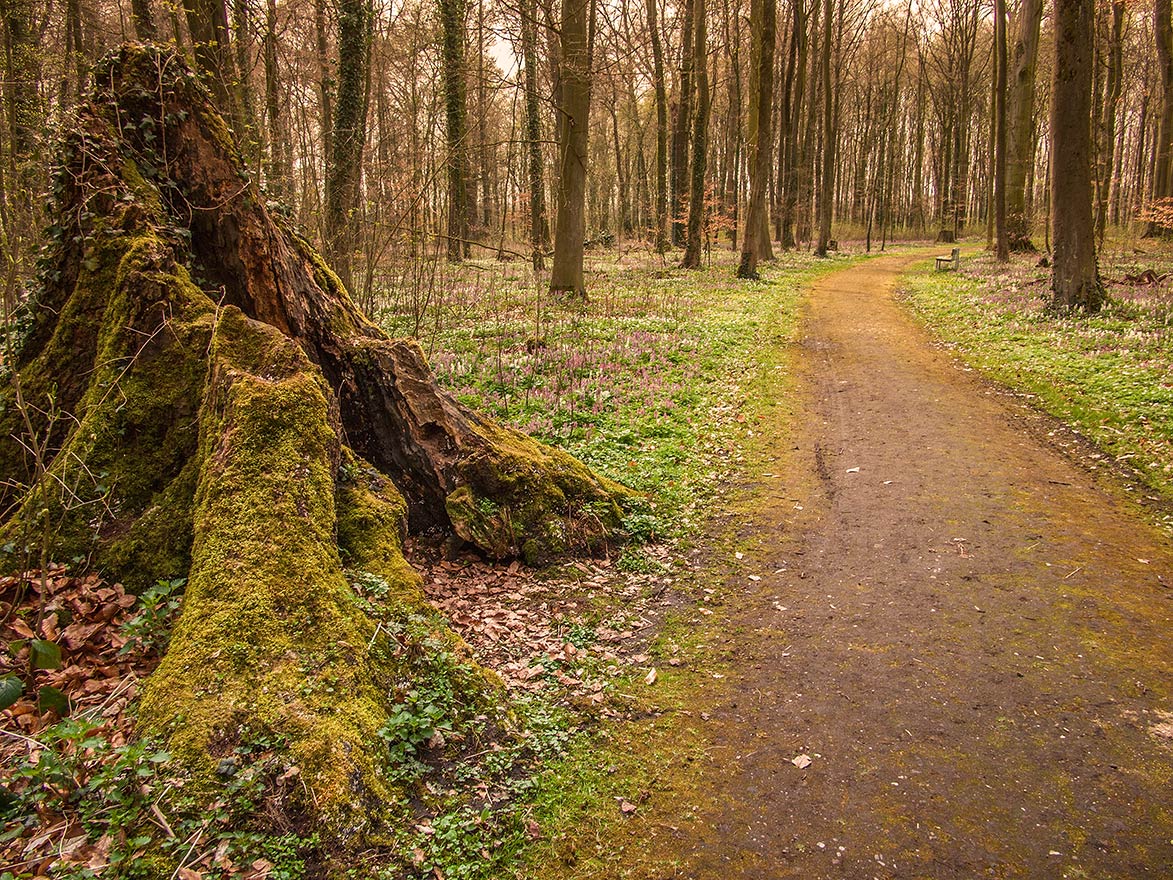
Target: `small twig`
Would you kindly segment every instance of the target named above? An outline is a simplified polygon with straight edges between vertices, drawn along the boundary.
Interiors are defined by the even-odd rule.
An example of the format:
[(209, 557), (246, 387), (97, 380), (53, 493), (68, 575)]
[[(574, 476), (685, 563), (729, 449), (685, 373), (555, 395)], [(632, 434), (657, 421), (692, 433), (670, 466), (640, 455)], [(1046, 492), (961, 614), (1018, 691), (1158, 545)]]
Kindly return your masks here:
[(1084, 566), (1080, 566), (1066, 575), (1064, 578), (1065, 580), (1071, 578), (1076, 574), (1083, 570)]

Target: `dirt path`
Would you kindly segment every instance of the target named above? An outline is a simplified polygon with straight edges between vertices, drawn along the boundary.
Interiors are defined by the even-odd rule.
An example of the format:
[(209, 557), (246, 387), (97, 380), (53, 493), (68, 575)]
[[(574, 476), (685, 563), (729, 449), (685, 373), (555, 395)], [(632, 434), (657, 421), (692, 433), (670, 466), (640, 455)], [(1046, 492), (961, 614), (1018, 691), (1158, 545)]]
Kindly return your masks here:
[[(1099, 484), (1053, 448), (1017, 403), (982, 384), (938, 351), (892, 299), (892, 285), (913, 258), (894, 256), (851, 268), (818, 282), (809, 298), (799, 356), (802, 402), (792, 449), (780, 452), (779, 479), (763, 478), (741, 537), (756, 543), (730, 576), (730, 593), (741, 596), (717, 653), (729, 660), (728, 686), (708, 713), (711, 765), (699, 769), (703, 804), (658, 804), (654, 848), (670, 850), (680, 867), (666, 876), (794, 878), (1121, 878), (1173, 876), (1173, 647), (1173, 549), (1130, 508), (1118, 489)], [(802, 770), (790, 760), (805, 753), (812, 763)], [(695, 822), (675, 822), (693, 806)]]

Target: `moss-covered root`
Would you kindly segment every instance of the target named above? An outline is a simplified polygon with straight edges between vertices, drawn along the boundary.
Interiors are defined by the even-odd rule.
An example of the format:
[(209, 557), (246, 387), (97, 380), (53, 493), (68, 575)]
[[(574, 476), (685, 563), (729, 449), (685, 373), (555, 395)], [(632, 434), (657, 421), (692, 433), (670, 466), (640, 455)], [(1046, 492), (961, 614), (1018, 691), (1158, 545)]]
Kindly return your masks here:
[[(297, 818), (312, 818), (329, 837), (345, 841), (361, 836), (385, 811), (391, 792), (384, 775), (378, 730), (388, 715), (379, 670), (367, 651), (375, 625), (358, 608), (344, 578), (335, 540), (335, 479), (340, 453), (335, 412), (326, 382), (295, 341), (229, 307), (220, 317), (213, 337), (210, 378), (200, 417), (200, 461), (191, 567), (184, 608), (165, 658), (147, 684), (141, 706), (141, 722), (148, 730), (166, 735), (174, 754), (210, 786), (218, 763), (252, 731), (262, 730), (285, 740), (308, 785), (308, 796), (282, 805)], [(388, 565), (383, 575), (395, 575), (398, 569)]]

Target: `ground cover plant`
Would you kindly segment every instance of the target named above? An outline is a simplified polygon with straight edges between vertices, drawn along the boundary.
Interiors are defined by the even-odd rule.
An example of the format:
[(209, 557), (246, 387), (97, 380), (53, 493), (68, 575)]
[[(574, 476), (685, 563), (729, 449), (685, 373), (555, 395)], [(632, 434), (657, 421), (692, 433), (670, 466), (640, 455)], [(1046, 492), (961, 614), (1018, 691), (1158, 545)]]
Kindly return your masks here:
[[(1090, 453), (1089, 466), (1096, 470), (1112, 462), (1131, 471), (1133, 487), (1151, 499), (1173, 501), (1173, 280), (1166, 275), (1173, 266), (1173, 258), (1159, 242), (1145, 240), (1138, 248), (1105, 251), (1100, 269), (1109, 293), (1105, 307), (1093, 316), (1048, 310), (1050, 269), (1038, 266), (1038, 255), (1017, 255), (1004, 267), (985, 254), (963, 259), (959, 273), (923, 271), (909, 275), (904, 286), (906, 300), (931, 331), (983, 373), (1030, 398), (1037, 405), (1074, 428), (1102, 451)], [(1160, 514), (1167, 528), (1173, 529), (1173, 515)]]

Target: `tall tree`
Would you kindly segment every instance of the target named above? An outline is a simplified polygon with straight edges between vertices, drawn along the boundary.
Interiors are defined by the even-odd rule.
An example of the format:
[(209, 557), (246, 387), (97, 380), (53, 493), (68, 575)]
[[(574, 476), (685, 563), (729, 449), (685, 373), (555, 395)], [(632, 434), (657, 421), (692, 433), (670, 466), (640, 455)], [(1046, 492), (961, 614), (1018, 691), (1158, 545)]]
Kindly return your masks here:
[(337, 101), (333, 131), (333, 152), (326, 176), (326, 224), (328, 252), (337, 273), (349, 290), (353, 290), (353, 258), (358, 232), (362, 159), (366, 138), (369, 95), (370, 51), (373, 20), (372, 0), (338, 0), (338, 24), (339, 68)]
[(132, 0), (131, 4), (132, 10), (132, 18), (136, 37), (143, 42), (153, 42), (157, 37), (157, 30), (151, 0)]
[(708, 78), (706, 0), (692, 0), (694, 9), (694, 43), (693, 64), (695, 71), (697, 105), (693, 123), (690, 187), (686, 247), (682, 263), (683, 268), (700, 268), (702, 252), (702, 230), (706, 209), (706, 177), (710, 102)]
[(994, 118), (995, 124), (993, 181), (996, 257), (999, 262), (1009, 262), (1009, 247), (1006, 220), (1006, 126), (1007, 48), (1005, 0), (994, 0), (995, 28), (994, 38), (996, 71), (994, 91)]
[(826, 257), (829, 247), (834, 196), (835, 153), (834, 148), (834, 111), (831, 70), (833, 17), (833, 0), (824, 0), (824, 33), (821, 51), (821, 70), (823, 105), (822, 123), (823, 145), (823, 159), (818, 194), (818, 239), (815, 252), (819, 257)]
[(656, 250), (661, 253), (667, 249), (668, 196), (667, 185), (668, 161), (668, 116), (663, 51), (657, 8), (659, 0), (646, 0), (648, 26), (653, 56), (653, 86), (655, 94), (656, 118), (655, 195), (655, 231), (654, 238)]
[(520, 16), (522, 49), (525, 84), (525, 102), (530, 224), (531, 261), (535, 272), (544, 269), (544, 254), (549, 242), (549, 230), (546, 216), (537, 63), (536, 36), (536, 8), (534, 0), (523, 0)]
[(1016, 18), (1016, 34), (1008, 62), (1007, 129), (1006, 201), (1008, 242), (1011, 250), (1035, 250), (1031, 238), (1032, 219), (1028, 213), (1027, 182), (1034, 157), (1035, 125), (1034, 111), (1037, 63), (1044, 0), (1022, 0)]
[(693, 87), (693, 50), (694, 6), (695, 0), (684, 0), (682, 11), (682, 29), (678, 83), (674, 115), (671, 148), (672, 157), (670, 208), (672, 212), (672, 243), (679, 246), (685, 244), (684, 201), (688, 186), (688, 155)]
[[(1173, 14), (1173, 3), (1169, 0), (1155, 0), (1153, 22), (1160, 79), (1161, 108), (1154, 153), (1154, 163), (1151, 194), (1154, 202), (1159, 203), (1165, 199), (1173, 198)], [(1150, 224), (1148, 232), (1155, 235), (1165, 228), (1154, 219)]]
[(589, 119), (591, 95), (591, 54), (595, 15), (595, 0), (563, 0), (561, 34), (561, 105), (559, 110), (563, 120), (560, 154), (555, 241), (550, 291), (558, 295), (586, 299), (583, 265), (586, 224), (586, 175), (589, 141)]
[(465, 0), (439, 0), (442, 34), (442, 62), (444, 87), (447, 157), (448, 204), (447, 219), (447, 256), (449, 261), (458, 262), (464, 257), (469, 236), (466, 188), (468, 184), (468, 150), (466, 126), (466, 87), (464, 61)]
[(737, 274), (743, 278), (756, 278), (758, 260), (771, 259), (766, 196), (773, 150), (772, 130), (774, 50), (776, 35), (776, 0), (752, 0), (750, 24), (753, 44), (753, 74), (751, 78), (751, 100), (748, 145), (750, 164), (750, 187), (742, 252)]
[(1094, 23), (1094, 0), (1055, 0), (1055, 45), (1051, 119), (1052, 150), (1051, 167), (1052, 231), (1053, 240), (1052, 307), (1061, 310), (1078, 309), (1087, 312), (1097, 312), (1103, 303), (1104, 291), (1099, 278), (1096, 260), (1092, 203), (1091, 122), (1092, 68), (1088, 61), (1092, 54)]
[(1112, 0), (1111, 27), (1108, 48), (1108, 60), (1101, 121), (1097, 128), (1101, 138), (1097, 154), (1096, 199), (1096, 235), (1098, 244), (1102, 246), (1107, 226), (1109, 197), (1112, 185), (1115, 149), (1117, 116), (1121, 97), (1123, 73), (1123, 36), (1125, 5), (1124, 0)]
[(227, 14), (224, 0), (184, 0), (184, 7), (189, 34), (192, 40), (194, 56), (197, 66), (206, 77), (218, 107), (231, 121), (238, 135), (244, 132), (238, 104), (234, 90), (235, 74), (230, 42)]

